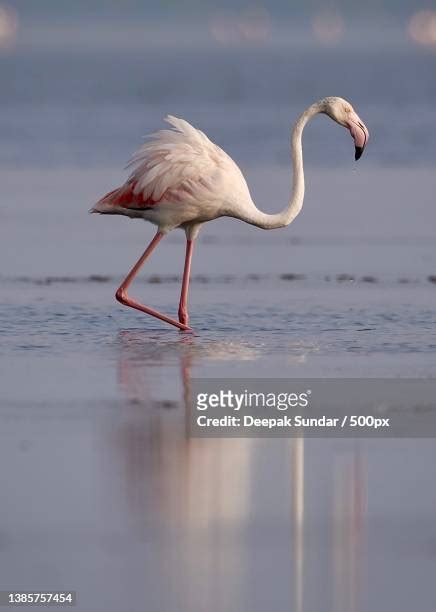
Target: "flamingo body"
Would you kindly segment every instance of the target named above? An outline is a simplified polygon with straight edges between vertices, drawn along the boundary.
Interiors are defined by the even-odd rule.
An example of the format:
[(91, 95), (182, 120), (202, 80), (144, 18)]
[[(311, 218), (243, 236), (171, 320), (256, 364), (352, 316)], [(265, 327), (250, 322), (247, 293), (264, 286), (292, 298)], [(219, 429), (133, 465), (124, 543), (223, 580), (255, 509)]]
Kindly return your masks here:
[(128, 166), (134, 168), (125, 184), (104, 196), (91, 211), (106, 214), (120, 214), (135, 218), (143, 218), (158, 226), (161, 232), (165, 233), (177, 227), (185, 228), (212, 220), (225, 215), (237, 215), (241, 208), (245, 208), (247, 213), (255, 207), (243, 174), (231, 157), (209, 139), (205, 134), (182, 119), (169, 116), (165, 120), (173, 126), (173, 130), (160, 130), (134, 154)]

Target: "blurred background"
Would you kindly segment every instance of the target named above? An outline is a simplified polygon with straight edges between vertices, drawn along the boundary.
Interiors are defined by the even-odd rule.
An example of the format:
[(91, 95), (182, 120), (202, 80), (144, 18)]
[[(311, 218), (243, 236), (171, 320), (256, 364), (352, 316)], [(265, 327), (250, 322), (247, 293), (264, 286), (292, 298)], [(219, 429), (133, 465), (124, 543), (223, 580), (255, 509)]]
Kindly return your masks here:
[[(315, 99), (336, 94), (351, 100), (368, 123), (375, 137), (366, 163), (389, 165), (435, 163), (436, 83), (434, 76), (436, 57), (436, 9), (433, 3), (405, 1), (334, 2), (278, 0), (266, 3), (234, 2), (143, 2), (131, 0), (59, 2), (44, 0), (34, 3), (18, 0), (0, 4), (0, 67), (2, 79), (0, 126), (2, 137), (0, 161), (4, 165), (68, 165), (81, 166), (122, 165), (144, 135), (157, 128), (166, 112), (181, 115), (204, 129), (242, 163), (276, 163), (288, 165), (288, 129), (298, 113)], [(318, 127), (307, 131), (307, 161), (333, 165), (342, 162), (345, 136), (331, 135), (331, 126), (321, 122)]]
[[(244, 170), (257, 206), (271, 212), (281, 209), (288, 198), (290, 178), (289, 133), (295, 118), (312, 102), (327, 95), (339, 95), (351, 101), (371, 131), (370, 145), (360, 164), (355, 165), (349, 134), (319, 116), (304, 133), (304, 154), (307, 182), (305, 208), (291, 229), (261, 236), (264, 245), (301, 241), (302, 250), (291, 251), (296, 273), (379, 275), (384, 265), (386, 274), (433, 276), (436, 264), (431, 249), (435, 236), (433, 228), (436, 150), (436, 9), (425, 3), (399, 2), (292, 2), (246, 3), (113, 1), (64, 3), (42, 2), (0, 2), (0, 70), (3, 86), (0, 93), (0, 170), (4, 198), (1, 227), (6, 277), (36, 277), (123, 274), (149, 237), (152, 228), (139, 223), (126, 225), (126, 219), (88, 218), (85, 213), (97, 199), (126, 179), (123, 167), (144, 136), (160, 128), (167, 113), (186, 118), (226, 150)], [(200, 239), (240, 243), (241, 236), (256, 243), (260, 235), (238, 223), (221, 220), (204, 228)], [(274, 270), (287, 274), (286, 257), (272, 250), (253, 257), (250, 272)], [(218, 257), (211, 253), (195, 263), (198, 273), (209, 273), (212, 260), (217, 272), (226, 273), (236, 262), (221, 249)], [(152, 271), (171, 273), (179, 257), (163, 249)], [(330, 246), (329, 251), (305, 250), (306, 241)], [(343, 241), (353, 241), (353, 253), (336, 250)], [(374, 240), (383, 241), (383, 251), (373, 252)], [(177, 233), (168, 240), (183, 241)], [(413, 242), (415, 251), (403, 248)]]
[[(432, 377), (436, 371), (435, 299), (436, 283), (436, 5), (421, 0), (219, 2), (115, 0), (111, 1), (0, 0), (0, 483), (0, 589), (76, 589), (79, 609), (85, 612), (225, 612), (229, 611), (360, 612), (435, 612), (435, 531), (434, 440), (197, 440), (186, 437), (185, 418), (192, 405), (191, 378)], [(145, 136), (162, 126), (165, 113), (183, 117), (204, 131), (242, 166), (258, 208), (271, 212), (284, 208), (290, 189), (289, 135), (292, 123), (304, 108), (327, 94), (349, 98), (372, 133), (365, 155), (356, 165), (350, 135), (325, 117), (316, 118), (303, 134), (307, 198), (302, 212), (290, 228), (266, 233), (225, 218), (203, 229), (192, 266), (191, 319), (195, 334), (181, 334), (114, 302), (114, 291), (154, 233), (151, 225), (114, 216), (87, 215), (95, 200), (125, 180), (124, 164)], [(131, 294), (169, 314), (177, 312), (184, 234), (175, 231), (163, 242), (136, 282)]]

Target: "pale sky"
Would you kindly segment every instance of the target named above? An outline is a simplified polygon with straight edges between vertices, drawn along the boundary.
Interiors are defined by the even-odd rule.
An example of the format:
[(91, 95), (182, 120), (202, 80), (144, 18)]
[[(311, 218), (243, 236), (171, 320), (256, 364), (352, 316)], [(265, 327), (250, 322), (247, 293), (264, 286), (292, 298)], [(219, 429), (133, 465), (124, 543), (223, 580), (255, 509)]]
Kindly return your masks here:
[(227, 9), (236, 10), (248, 10), (252, 8), (266, 7), (272, 16), (285, 14), (290, 16), (310, 14), (321, 9), (334, 9), (351, 16), (368, 16), (372, 18), (377, 15), (396, 16), (400, 17), (427, 8), (435, 9), (435, 2), (426, 0), (360, 0), (273, 0), (258, 1), (242, 0), (155, 0), (98, 0), (74, 0), (74, 2), (59, 2), (59, 0), (40, 0), (33, 2), (26, 0), (1, 0), (0, 5), (14, 7), (21, 16), (27, 15), (39, 18), (76, 16), (81, 14), (94, 17), (117, 16), (133, 17), (140, 14), (169, 16), (173, 13), (191, 15), (202, 15), (221, 11)]

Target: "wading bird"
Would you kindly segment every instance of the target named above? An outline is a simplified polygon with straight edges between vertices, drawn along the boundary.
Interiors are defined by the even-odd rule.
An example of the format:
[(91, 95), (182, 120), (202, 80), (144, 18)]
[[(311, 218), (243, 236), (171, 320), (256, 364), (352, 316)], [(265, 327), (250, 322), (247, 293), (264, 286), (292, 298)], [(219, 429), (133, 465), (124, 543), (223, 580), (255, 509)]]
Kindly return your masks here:
[[(305, 191), (302, 148), (302, 135), (304, 127), (311, 118), (323, 112), (340, 125), (349, 129), (355, 144), (355, 160), (361, 157), (369, 135), (367, 129), (348, 101), (338, 97), (327, 97), (313, 104), (302, 113), (293, 127), (291, 141), (293, 176), (293, 185), (289, 203), (281, 213), (267, 214), (257, 209), (251, 197), (245, 178), (236, 163), (219, 147), (209, 140), (207, 136), (184, 120), (171, 116), (165, 118), (172, 128), (158, 131), (134, 154), (128, 166), (134, 168), (125, 184), (104, 196), (90, 211), (96, 213), (125, 215), (129, 217), (145, 219), (157, 226), (157, 233), (117, 290), (116, 299), (123, 304), (155, 317), (182, 330), (190, 330), (187, 304), (191, 262), (194, 242), (202, 225), (206, 222), (224, 216), (232, 217), (263, 229), (276, 229), (289, 225), (301, 211)], [(175, 228), (184, 229), (186, 236), (186, 252), (178, 315), (178, 321), (132, 299), (126, 292), (142, 266), (165, 235)]]

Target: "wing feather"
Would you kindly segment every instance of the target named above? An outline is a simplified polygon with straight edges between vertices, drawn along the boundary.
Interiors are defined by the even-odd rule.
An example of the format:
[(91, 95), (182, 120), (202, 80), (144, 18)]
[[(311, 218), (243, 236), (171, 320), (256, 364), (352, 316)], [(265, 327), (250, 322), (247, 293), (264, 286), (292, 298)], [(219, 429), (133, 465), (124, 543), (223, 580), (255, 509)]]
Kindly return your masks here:
[(127, 166), (131, 171), (129, 178), (123, 186), (103, 197), (94, 208), (94, 212), (109, 212), (115, 207), (138, 209), (153, 207), (165, 199), (173, 202), (200, 205), (204, 203), (236, 199), (250, 199), (248, 187), (238, 166), (223, 150), (216, 145), (202, 132), (183, 119), (168, 115), (165, 119), (171, 128), (157, 131), (133, 154)]
[(193, 185), (188, 186), (188, 181), (197, 182), (197, 197), (208, 197), (206, 192), (211, 190), (211, 181), (202, 182), (201, 178), (205, 176), (211, 178), (222, 170), (224, 165), (232, 165), (234, 170), (238, 166), (202, 132), (183, 119), (168, 115), (165, 119), (173, 129), (163, 129), (152, 134), (139, 150), (134, 153), (127, 167), (132, 169), (129, 179), (135, 185), (134, 192), (143, 196), (144, 200), (160, 201), (166, 192), (174, 192), (178, 190), (194, 195)]

